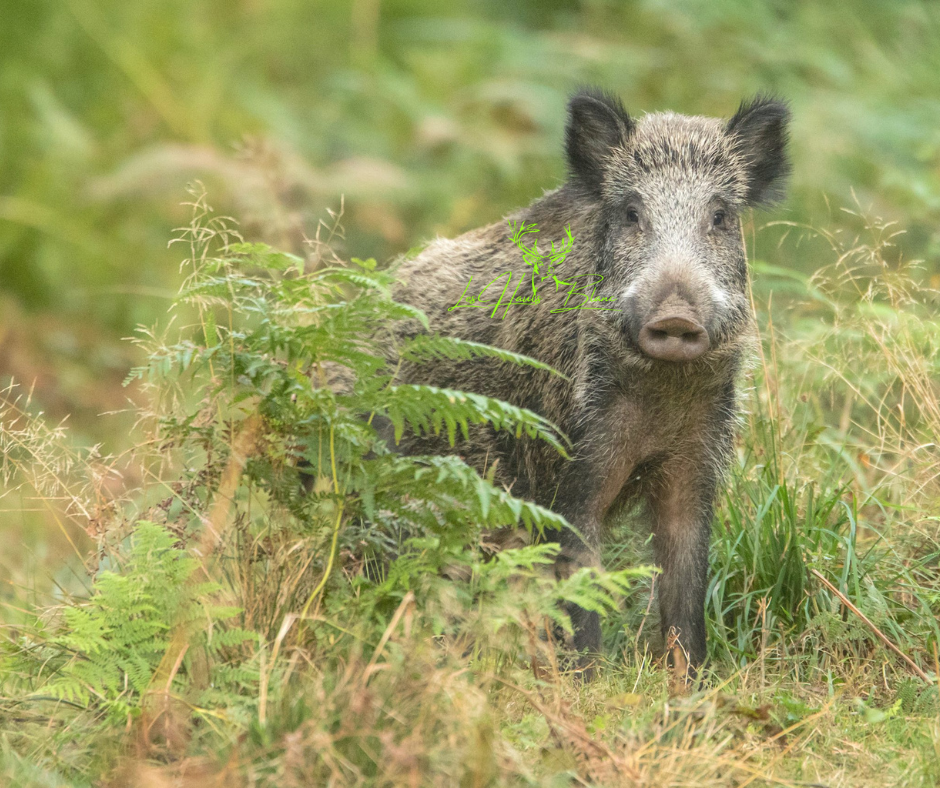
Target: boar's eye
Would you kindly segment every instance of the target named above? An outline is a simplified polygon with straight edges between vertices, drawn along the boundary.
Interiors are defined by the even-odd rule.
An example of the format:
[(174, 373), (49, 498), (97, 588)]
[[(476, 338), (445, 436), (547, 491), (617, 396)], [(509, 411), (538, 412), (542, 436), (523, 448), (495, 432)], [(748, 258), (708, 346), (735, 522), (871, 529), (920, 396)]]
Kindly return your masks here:
[(723, 210), (717, 210), (713, 216), (712, 222), (714, 227), (724, 227), (726, 220), (726, 212)]
[(626, 218), (628, 223), (633, 224), (639, 224), (639, 218), (638, 211), (634, 208), (627, 208), (626, 214)]

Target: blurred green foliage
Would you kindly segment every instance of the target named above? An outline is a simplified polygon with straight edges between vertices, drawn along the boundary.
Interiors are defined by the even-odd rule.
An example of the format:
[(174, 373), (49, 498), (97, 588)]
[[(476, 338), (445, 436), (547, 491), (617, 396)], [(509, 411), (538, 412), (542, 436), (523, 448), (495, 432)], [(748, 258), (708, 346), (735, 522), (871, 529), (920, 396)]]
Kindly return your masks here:
[[(754, 3), (735, 0), (639, 0), (635, 2), (367, 0), (346, 2), (294, 0), (3, 0), (0, 53), (0, 377), (36, 385), (37, 401), (53, 415), (73, 413), (88, 437), (104, 437), (96, 415), (123, 402), (119, 381), (136, 358), (121, 337), (162, 317), (179, 280), (179, 252), (166, 246), (174, 228), (185, 220), (184, 186), (195, 177), (206, 181), (218, 207), (244, 219), (246, 233), (300, 254), (327, 206), (337, 210), (345, 194), (346, 253), (385, 259), (437, 234), (453, 235), (493, 220), (558, 184), (565, 172), (560, 149), (566, 95), (579, 83), (597, 83), (620, 94), (631, 111), (669, 110), (729, 116), (743, 96), (761, 90), (777, 92), (793, 102), (795, 176), (783, 218), (837, 228), (844, 222), (839, 207), (858, 205), (905, 226), (904, 255), (927, 258), (930, 272), (940, 250), (940, 111), (936, 76), (940, 71), (940, 7), (912, 0)], [(776, 227), (758, 234), (756, 253), (769, 263), (811, 271), (827, 260), (828, 249), (777, 243), (787, 229)]]

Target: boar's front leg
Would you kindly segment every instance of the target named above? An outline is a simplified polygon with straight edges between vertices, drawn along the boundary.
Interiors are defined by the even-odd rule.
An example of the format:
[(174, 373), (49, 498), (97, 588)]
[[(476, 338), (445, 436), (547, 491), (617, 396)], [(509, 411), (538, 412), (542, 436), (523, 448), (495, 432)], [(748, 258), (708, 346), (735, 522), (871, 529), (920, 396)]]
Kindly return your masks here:
[[(558, 536), (561, 548), (556, 564), (556, 575), (566, 577), (583, 567), (601, 568), (600, 550), (602, 523), (606, 513), (623, 488), (635, 464), (634, 457), (628, 452), (609, 452), (611, 428), (598, 426), (597, 434), (584, 435), (579, 443), (580, 451), (566, 466), (554, 500), (551, 505), (571, 523), (576, 530), (566, 530)], [(598, 613), (570, 604), (567, 608), (574, 632), (573, 645), (579, 656), (579, 667), (585, 679), (590, 679), (601, 647), (601, 627)], [(614, 440), (614, 445), (620, 445), (622, 441)]]
[[(559, 535), (560, 549), (555, 566), (556, 577), (564, 579), (583, 567), (601, 567), (599, 552), (599, 524), (571, 513), (564, 516), (578, 529), (578, 533), (568, 530)], [(593, 678), (595, 663), (601, 649), (601, 633), (600, 618), (597, 612), (584, 609), (577, 605), (569, 603), (566, 607), (566, 611), (571, 621), (573, 632), (573, 648), (578, 654), (578, 669), (585, 680)]]
[(692, 458), (686, 456), (666, 460), (649, 491), (648, 500), (652, 521), (654, 556), (663, 573), (656, 581), (667, 662), (677, 677), (685, 682), (691, 681), (706, 659), (705, 601), (707, 586), (709, 540), (718, 474), (706, 457)]

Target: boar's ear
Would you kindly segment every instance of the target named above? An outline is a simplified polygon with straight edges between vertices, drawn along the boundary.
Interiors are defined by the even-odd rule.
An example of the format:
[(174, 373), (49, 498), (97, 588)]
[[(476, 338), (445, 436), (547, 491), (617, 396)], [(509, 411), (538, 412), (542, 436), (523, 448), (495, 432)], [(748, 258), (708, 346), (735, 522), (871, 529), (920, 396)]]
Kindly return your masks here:
[(596, 194), (600, 195), (605, 162), (613, 148), (624, 145), (635, 125), (616, 96), (598, 89), (584, 89), (573, 95), (568, 104), (568, 119), (565, 136), (566, 157), (571, 175)]
[(749, 101), (744, 101), (726, 126), (726, 131), (733, 139), (736, 150), (742, 155), (747, 169), (747, 202), (751, 205), (767, 205), (782, 198), (786, 179), (790, 171), (790, 165), (787, 148), (790, 113), (785, 101), (759, 94)]

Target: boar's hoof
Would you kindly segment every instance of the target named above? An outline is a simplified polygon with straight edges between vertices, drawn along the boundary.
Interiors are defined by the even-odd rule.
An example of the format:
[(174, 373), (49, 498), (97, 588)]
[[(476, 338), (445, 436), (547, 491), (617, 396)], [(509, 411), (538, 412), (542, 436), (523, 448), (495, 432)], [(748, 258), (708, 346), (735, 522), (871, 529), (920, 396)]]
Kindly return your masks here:
[(646, 324), (641, 330), (639, 336), (639, 344), (644, 353), (655, 359), (673, 362), (687, 362), (697, 359), (708, 350), (710, 343), (708, 335), (704, 327), (698, 323), (683, 317), (669, 316)]
[(666, 636), (666, 645), (665, 662), (670, 674), (670, 694), (676, 696), (689, 694), (699, 682), (698, 677), (699, 672), (692, 662), (690, 654), (680, 639), (680, 631), (671, 626)]

